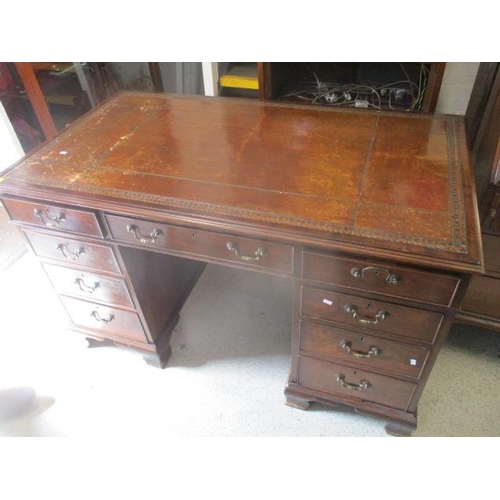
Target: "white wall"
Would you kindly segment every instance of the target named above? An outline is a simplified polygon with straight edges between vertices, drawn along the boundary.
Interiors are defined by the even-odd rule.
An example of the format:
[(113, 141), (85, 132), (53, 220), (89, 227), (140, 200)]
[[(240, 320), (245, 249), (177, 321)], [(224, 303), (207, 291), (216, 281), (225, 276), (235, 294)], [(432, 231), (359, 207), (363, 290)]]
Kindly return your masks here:
[(447, 62), (444, 74), (440, 92), (436, 108), (436, 113), (445, 114), (465, 115), (469, 101), (472, 89), (480, 62)]
[(24, 152), (9, 119), (1, 102), (0, 103), (0, 174), (7, 168), (23, 156), (24, 156)]

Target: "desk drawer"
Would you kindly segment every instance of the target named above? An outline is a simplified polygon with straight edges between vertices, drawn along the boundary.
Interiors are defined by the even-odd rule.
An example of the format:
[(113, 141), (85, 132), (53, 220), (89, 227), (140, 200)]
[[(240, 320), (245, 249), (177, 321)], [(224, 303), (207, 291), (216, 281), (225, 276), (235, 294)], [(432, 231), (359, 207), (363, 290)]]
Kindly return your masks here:
[(116, 308), (65, 296), (59, 296), (73, 323), (78, 326), (91, 329), (99, 332), (102, 334), (108, 333), (113, 335), (145, 342), (147, 339), (141, 321), (136, 313)]
[(162, 248), (185, 253), (194, 257), (204, 258), (203, 257), (230, 262), (236, 262), (249, 267), (263, 268), (289, 274), (293, 273), (293, 246), (281, 244), (256, 239), (236, 237), (231, 235), (182, 227), (106, 214), (112, 238), (116, 240), (138, 244), (148, 247)]
[(485, 234), (482, 235), (484, 255), (485, 265), (487, 273), (495, 273), (500, 276), (500, 236)]
[(114, 255), (112, 248), (107, 246), (66, 238), (61, 235), (50, 235), (25, 231), (27, 237), (36, 255), (43, 258), (53, 259), (74, 265), (83, 266), (96, 270), (108, 271), (115, 273), (120, 273), (120, 269)]
[(382, 262), (369, 262), (352, 258), (327, 255), (311, 252), (303, 252), (303, 279), (305, 279), (347, 287), (354, 289), (444, 306), (449, 306), (455, 294), (460, 281), (459, 276), (423, 271), (403, 266), (399, 266)]
[(299, 363), (299, 369), (298, 384), (311, 389), (335, 395), (345, 396), (388, 406), (402, 410), (406, 410), (412, 398), (416, 385), (410, 382), (404, 381), (339, 364), (322, 361), (304, 356), (300, 356)]
[(349, 331), (339, 328), (334, 328), (319, 324), (301, 321), (300, 326), (300, 344), (299, 349), (304, 353), (321, 355), (335, 358), (350, 363), (363, 365), (368, 368), (374, 368), (399, 374), (419, 378), (430, 351), (423, 348), (364, 334)]
[(115, 278), (107, 277), (76, 269), (59, 266), (46, 263), (42, 264), (52, 284), (58, 292), (73, 295), (78, 295), (86, 299), (134, 308), (134, 305), (128, 291), (124, 280)]
[(301, 311), (303, 315), (336, 322), (375, 331), (385, 332), (402, 337), (433, 343), (443, 320), (443, 315), (434, 312), (367, 299), (340, 293), (303, 286), (302, 290)]
[(498, 321), (500, 320), (500, 279), (484, 276), (473, 276), (471, 280), (463, 301), (461, 308), (464, 311), (485, 316)]
[(37, 202), (13, 199), (4, 197), (3, 202), (12, 221), (14, 221), (43, 227), (60, 231), (64, 231), (103, 238), (103, 234), (98, 222), (96, 216), (93, 212), (79, 209), (47, 204), (43, 202)]

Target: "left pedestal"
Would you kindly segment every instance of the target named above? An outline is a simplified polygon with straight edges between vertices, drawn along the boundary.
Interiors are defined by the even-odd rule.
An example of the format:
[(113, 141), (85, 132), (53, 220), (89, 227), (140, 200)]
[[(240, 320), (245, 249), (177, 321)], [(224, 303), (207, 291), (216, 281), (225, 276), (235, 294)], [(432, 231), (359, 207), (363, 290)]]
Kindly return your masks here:
[(106, 230), (97, 212), (90, 210), (29, 199), (15, 198), (5, 198), (3, 202), (12, 222), (21, 227), (31, 249), (38, 258), (69, 316), (70, 328), (92, 338), (138, 349), (144, 352), (146, 361), (155, 366), (164, 367), (170, 355), (170, 335), (179, 318), (179, 312), (204, 268), (204, 263), (137, 248), (122, 247), (106, 240)]

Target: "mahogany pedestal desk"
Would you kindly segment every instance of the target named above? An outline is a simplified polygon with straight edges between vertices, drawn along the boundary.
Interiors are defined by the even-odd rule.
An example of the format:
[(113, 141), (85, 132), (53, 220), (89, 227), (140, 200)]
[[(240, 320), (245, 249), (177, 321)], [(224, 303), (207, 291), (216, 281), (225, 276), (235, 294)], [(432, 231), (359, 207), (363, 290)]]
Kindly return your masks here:
[(287, 404), (304, 410), (312, 402), (343, 404), (386, 419), (388, 433), (408, 433), (416, 427), (418, 401), (472, 274), (484, 271), (475, 195), (462, 118), (285, 105), (248, 100), (131, 93), (121, 93), (85, 116), (17, 164), (0, 179), (0, 195), (13, 223), (19, 225), (49, 278), (69, 316), (71, 328), (91, 338), (141, 349), (149, 361), (164, 368), (170, 354), (169, 339), (183, 304), (207, 262), (294, 278), (294, 295), (291, 369), (285, 391)]

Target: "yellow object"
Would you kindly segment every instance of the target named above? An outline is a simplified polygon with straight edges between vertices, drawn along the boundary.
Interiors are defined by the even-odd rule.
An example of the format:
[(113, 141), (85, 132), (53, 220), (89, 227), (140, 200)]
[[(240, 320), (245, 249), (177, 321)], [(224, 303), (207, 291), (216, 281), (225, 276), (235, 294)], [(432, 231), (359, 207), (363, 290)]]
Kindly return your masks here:
[(56, 94), (52, 94), (54, 95), (46, 95), (45, 97), (46, 101), (50, 104), (58, 104), (71, 106), (75, 106), (76, 96), (70, 95)]
[(239, 88), (244, 89), (259, 90), (258, 78), (254, 77), (250, 77), (234, 75), (223, 75), (220, 79), (220, 84), (222, 87)]

